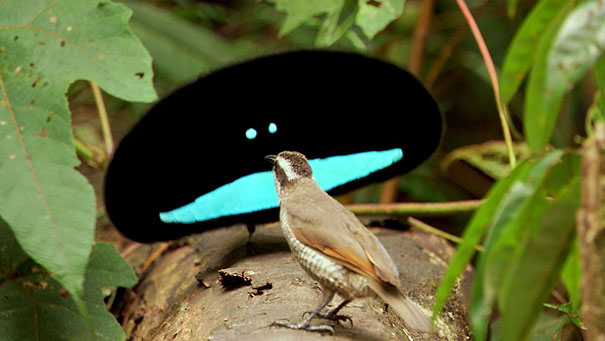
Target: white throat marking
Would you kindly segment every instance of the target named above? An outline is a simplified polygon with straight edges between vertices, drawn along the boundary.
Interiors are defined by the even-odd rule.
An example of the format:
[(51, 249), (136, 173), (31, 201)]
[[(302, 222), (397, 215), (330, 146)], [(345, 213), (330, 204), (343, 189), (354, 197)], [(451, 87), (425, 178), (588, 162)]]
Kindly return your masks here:
[(285, 174), (288, 180), (291, 181), (295, 179), (300, 178), (300, 175), (295, 172), (292, 167), (290, 163), (286, 160), (282, 158), (278, 158), (278, 163), (279, 167), (281, 167)]

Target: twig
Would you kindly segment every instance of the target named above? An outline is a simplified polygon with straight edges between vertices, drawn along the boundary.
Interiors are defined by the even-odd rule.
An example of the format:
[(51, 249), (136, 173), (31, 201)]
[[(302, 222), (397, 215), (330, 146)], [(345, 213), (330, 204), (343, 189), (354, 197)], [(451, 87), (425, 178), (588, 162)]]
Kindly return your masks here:
[(421, 5), (420, 14), (413, 35), (410, 59), (408, 65), (409, 71), (418, 76), (421, 74), (422, 63), (424, 59), (425, 46), (427, 37), (433, 14), (434, 6), (434, 0), (422, 0)]
[(380, 203), (382, 204), (386, 204), (391, 203), (396, 200), (397, 190), (400, 177), (398, 176), (388, 180), (383, 183), (382, 189), (380, 197)]
[(97, 107), (101, 124), (105, 144), (107, 159), (112, 155), (114, 148), (114, 143), (108, 118), (107, 112), (101, 91), (97, 83), (93, 81), (89, 81)]
[(143, 272), (148, 269), (155, 260), (160, 257), (163, 252), (167, 250), (170, 246), (171, 245), (167, 242), (161, 242), (152, 252), (146, 260), (141, 266), (141, 271)]
[(512, 140), (507, 118), (508, 116), (508, 111), (506, 105), (503, 104), (500, 97), (498, 78), (497, 73), (488, 49), (479, 29), (471, 13), (464, 0), (456, 0), (456, 1), (470, 28), (474, 36), (489, 74), (498, 110), (503, 132), (509, 155), (509, 161), (511, 168), (514, 168), (516, 164), (516, 159), (513, 148)]
[(455, 48), (462, 40), (466, 34), (468, 28), (464, 26), (460, 26), (451, 37), (448, 42), (441, 50), (437, 57), (431, 66), (424, 80), (425, 85), (429, 88), (433, 88), (432, 87), (444, 66), (446, 62), (452, 54)]
[(483, 203), (483, 199), (477, 200), (442, 202), (418, 203), (401, 203), (379, 204), (357, 204), (347, 205), (347, 208), (356, 214), (373, 215), (415, 215), (428, 216), (449, 215), (473, 212)]
[[(463, 239), (459, 237), (455, 236), (443, 231), (429, 225), (419, 220), (412, 217), (408, 217), (408, 223), (412, 226), (419, 228), (425, 231), (442, 237), (457, 244), (462, 243)], [(482, 252), (486, 249), (481, 245), (475, 245), (475, 250)]]

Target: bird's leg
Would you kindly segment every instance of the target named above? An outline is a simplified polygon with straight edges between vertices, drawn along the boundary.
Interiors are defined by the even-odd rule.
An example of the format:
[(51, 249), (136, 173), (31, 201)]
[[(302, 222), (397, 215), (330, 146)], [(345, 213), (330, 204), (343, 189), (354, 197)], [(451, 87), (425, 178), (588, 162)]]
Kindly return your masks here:
[(334, 292), (330, 291), (326, 291), (326, 296), (325, 294), (324, 300), (308, 317), (298, 324), (291, 323), (286, 321), (275, 321), (272, 325), (284, 327), (288, 328), (293, 329), (321, 332), (328, 332), (332, 334), (334, 333), (334, 328), (329, 325), (321, 325), (311, 326), (310, 323), (313, 318), (317, 316), (324, 307), (332, 300), (334, 296)]
[(247, 225), (246, 223), (247, 230), (249, 234), (248, 237), (248, 243), (252, 242), (251, 241), (252, 234), (255, 232), (256, 226), (255, 224), (249, 223)]
[[(335, 308), (327, 313), (323, 313), (319, 312), (315, 315), (318, 317), (338, 322), (343, 321), (348, 321), (351, 323), (351, 327), (353, 327), (353, 323), (351, 317), (347, 315), (338, 315), (338, 312), (346, 305), (352, 301), (351, 299), (347, 299), (342, 302)], [(313, 313), (308, 311), (303, 314), (303, 316), (308, 313)]]
[(256, 225), (254, 224), (248, 223), (246, 225), (248, 233), (248, 240), (246, 244), (247, 253), (250, 255), (254, 255), (254, 254), (258, 253), (258, 251), (254, 244), (251, 240), (252, 236), (256, 229)]

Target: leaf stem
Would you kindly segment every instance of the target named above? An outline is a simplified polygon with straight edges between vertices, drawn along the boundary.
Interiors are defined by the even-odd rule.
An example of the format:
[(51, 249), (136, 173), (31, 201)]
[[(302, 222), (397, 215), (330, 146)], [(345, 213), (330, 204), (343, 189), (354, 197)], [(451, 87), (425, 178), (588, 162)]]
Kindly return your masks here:
[(109, 121), (105, 104), (103, 98), (101, 90), (97, 83), (93, 81), (89, 81), (98, 111), (105, 144), (107, 159), (112, 155), (114, 148), (114, 142)]
[(508, 125), (508, 120), (509, 114), (506, 105), (501, 101), (499, 87), (498, 76), (492, 59), (486, 44), (478, 27), (478, 26), (464, 0), (456, 0), (456, 1), (472, 32), (485, 63), (492, 85), (504, 136), (507, 147), (509, 156), (509, 161), (511, 168), (514, 168), (516, 164), (516, 157), (514, 153), (511, 135)]
[(355, 204), (347, 205), (347, 208), (356, 214), (373, 215), (379, 215), (383, 214), (394, 215), (413, 215), (430, 216), (447, 215), (467, 213), (471, 212), (478, 208), (484, 201), (482, 198), (477, 200), (458, 201), (446, 202), (414, 203), (399, 203), (377, 204)]
[[(437, 235), (442, 237), (457, 244), (462, 243), (463, 239), (436, 228), (417, 219), (413, 217), (408, 217), (407, 221), (410, 225), (421, 229), (429, 233)], [(475, 250), (482, 252), (486, 249), (481, 245), (475, 245)]]
[(74, 144), (76, 150), (78, 154), (85, 158), (89, 160), (96, 160), (94, 153), (89, 147), (74, 137), (72, 140)]
[(84, 158), (92, 162), (96, 166), (102, 166), (106, 163), (107, 159), (105, 153), (97, 146), (89, 145), (82, 142), (78, 139), (74, 137), (72, 140), (76, 149), (77, 153)]

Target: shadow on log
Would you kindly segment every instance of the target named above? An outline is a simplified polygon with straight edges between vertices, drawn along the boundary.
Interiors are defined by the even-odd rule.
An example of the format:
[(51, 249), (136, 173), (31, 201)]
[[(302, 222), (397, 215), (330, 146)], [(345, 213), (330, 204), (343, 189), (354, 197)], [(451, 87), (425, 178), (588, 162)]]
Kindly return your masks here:
[[(117, 313), (130, 340), (317, 340), (325, 338), (339, 340), (470, 340), (466, 312), (471, 273), (468, 268), (451, 297), (432, 334), (419, 334), (413, 330), (405, 328), (405, 324), (378, 299), (368, 298), (354, 300), (342, 310), (342, 314), (351, 316), (353, 324), (345, 323), (336, 326), (334, 335), (284, 329), (270, 326), (275, 320), (285, 319), (298, 324), (304, 312), (314, 309), (322, 299), (322, 293), (318, 284), (306, 274), (293, 257), (277, 224), (257, 227), (249, 245), (246, 226), (239, 226), (215, 230), (184, 239), (175, 247), (168, 250), (142, 275), (138, 285), (125, 293)], [(446, 241), (436, 236), (414, 231), (403, 232), (380, 229), (375, 231), (399, 269), (402, 292), (421, 305), (429, 316), (436, 289), (454, 250)], [(338, 296), (327, 308), (333, 308), (342, 301)], [(318, 318), (314, 323), (327, 323)]]

